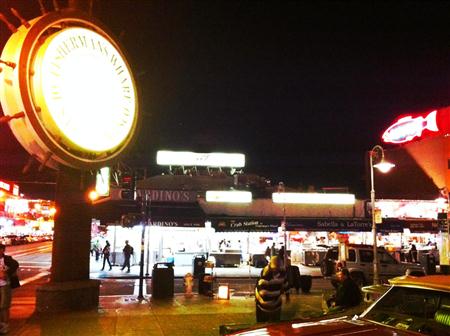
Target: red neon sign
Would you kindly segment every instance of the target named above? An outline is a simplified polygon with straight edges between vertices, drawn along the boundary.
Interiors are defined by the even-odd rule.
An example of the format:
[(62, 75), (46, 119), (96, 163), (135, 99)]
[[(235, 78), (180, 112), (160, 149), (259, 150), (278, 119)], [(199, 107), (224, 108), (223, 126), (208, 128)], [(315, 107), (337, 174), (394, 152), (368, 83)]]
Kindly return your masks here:
[(428, 114), (425, 118), (421, 116), (413, 118), (412, 116), (407, 116), (400, 119), (388, 128), (384, 133), (382, 137), (384, 142), (389, 143), (393, 143), (398, 144), (408, 142), (412, 140), (417, 137), (421, 137), (424, 130), (427, 130), (433, 132), (440, 132), (437, 123), (437, 109)]

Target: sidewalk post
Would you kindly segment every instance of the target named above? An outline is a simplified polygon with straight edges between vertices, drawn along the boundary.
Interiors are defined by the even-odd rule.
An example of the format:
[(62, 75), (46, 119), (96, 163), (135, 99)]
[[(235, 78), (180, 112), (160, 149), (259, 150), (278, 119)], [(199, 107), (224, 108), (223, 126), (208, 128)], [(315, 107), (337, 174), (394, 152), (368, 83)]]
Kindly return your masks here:
[(142, 301), (143, 300), (145, 299), (143, 294), (144, 270), (144, 260), (145, 238), (145, 229), (147, 225), (147, 219), (148, 221), (147, 214), (148, 207), (147, 200), (147, 193), (144, 191), (141, 196), (141, 204), (142, 224), (141, 239), (140, 256), (140, 260), (139, 267), (140, 265), (139, 280), (139, 285), (138, 300)]

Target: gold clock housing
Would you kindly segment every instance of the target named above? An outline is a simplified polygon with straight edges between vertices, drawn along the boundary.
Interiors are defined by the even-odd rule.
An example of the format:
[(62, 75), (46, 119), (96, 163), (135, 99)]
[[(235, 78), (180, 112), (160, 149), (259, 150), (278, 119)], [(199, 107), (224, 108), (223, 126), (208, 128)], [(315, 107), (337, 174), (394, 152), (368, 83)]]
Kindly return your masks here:
[(102, 25), (84, 14), (73, 10), (65, 10), (44, 15), (31, 21), (29, 27), (22, 26), (10, 37), (1, 55), (1, 60), (16, 63), (15, 67), (4, 66), (0, 75), (3, 85), (0, 91), (0, 100), (5, 114), (10, 116), (25, 111), (25, 118), (10, 120), (10, 126), (15, 136), (28, 152), (50, 167), (55, 168), (60, 164), (82, 169), (95, 169), (111, 164), (129, 145), (135, 133), (138, 120), (138, 100), (137, 91), (131, 68), (117, 41), (106, 30)]

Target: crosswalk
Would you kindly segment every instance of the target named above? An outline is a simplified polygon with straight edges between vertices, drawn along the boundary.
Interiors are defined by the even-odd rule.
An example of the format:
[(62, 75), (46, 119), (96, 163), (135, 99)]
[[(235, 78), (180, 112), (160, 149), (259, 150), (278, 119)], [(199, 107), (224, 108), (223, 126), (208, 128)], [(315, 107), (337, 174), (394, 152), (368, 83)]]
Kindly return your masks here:
[(49, 275), (51, 273), (48, 271), (44, 271), (29, 277), (22, 280), (20, 280), (20, 284), (23, 286), (27, 284), (40, 279)]

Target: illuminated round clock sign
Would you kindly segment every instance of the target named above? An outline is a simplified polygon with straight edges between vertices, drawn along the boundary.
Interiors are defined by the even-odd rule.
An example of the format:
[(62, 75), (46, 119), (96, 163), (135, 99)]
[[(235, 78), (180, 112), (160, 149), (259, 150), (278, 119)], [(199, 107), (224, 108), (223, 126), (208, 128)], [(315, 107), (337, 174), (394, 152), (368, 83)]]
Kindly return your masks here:
[(13, 119), (10, 123), (13, 132), (20, 142), (30, 153), (49, 166), (55, 168), (60, 164), (82, 169), (92, 169), (107, 165), (118, 158), (131, 141), (134, 135), (138, 118), (138, 105), (137, 92), (131, 69), (118, 44), (102, 26), (76, 11), (68, 10), (44, 15), (31, 21), (29, 29), (23, 26), (9, 38), (1, 57), (2, 61), (16, 63), (16, 67), (4, 66), (1, 75), (6, 84), (0, 93), (0, 97), (3, 109), (7, 115), (16, 115), (21, 112), (25, 112), (25, 118)]
[(107, 39), (95, 32), (84, 28), (68, 28), (57, 33), (51, 38), (47, 39), (46, 46), (37, 56), (33, 67), (41, 69), (40, 76), (33, 76), (32, 86), (36, 96), (37, 105), (46, 107), (49, 129), (55, 129), (55, 133), (60, 132), (68, 141), (85, 150), (92, 151), (106, 151), (114, 149), (124, 141), (132, 129), (135, 111), (135, 99), (133, 90), (131, 74), (120, 54)]

